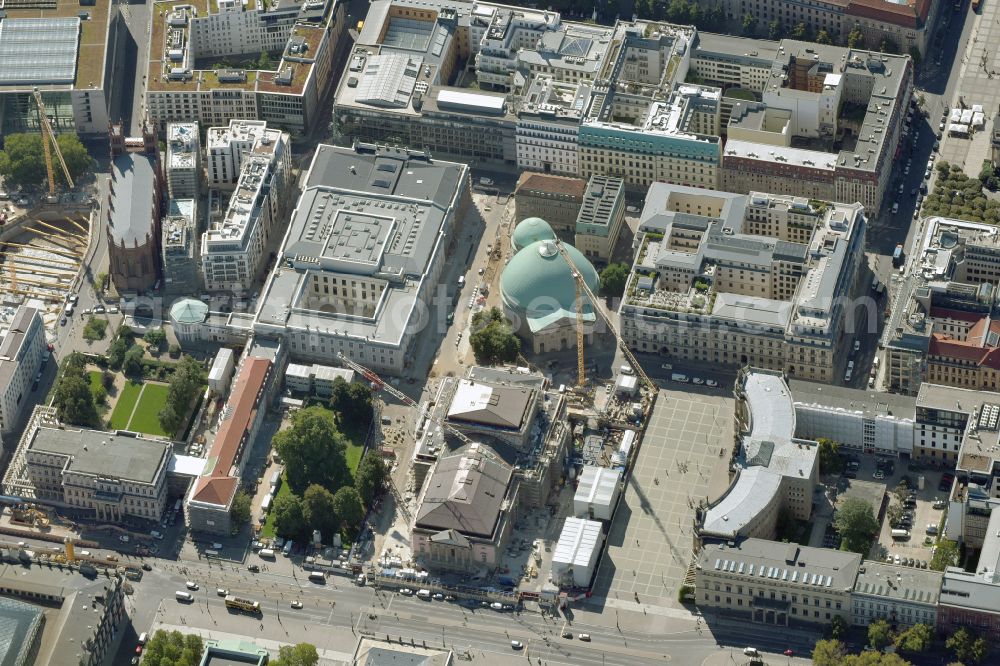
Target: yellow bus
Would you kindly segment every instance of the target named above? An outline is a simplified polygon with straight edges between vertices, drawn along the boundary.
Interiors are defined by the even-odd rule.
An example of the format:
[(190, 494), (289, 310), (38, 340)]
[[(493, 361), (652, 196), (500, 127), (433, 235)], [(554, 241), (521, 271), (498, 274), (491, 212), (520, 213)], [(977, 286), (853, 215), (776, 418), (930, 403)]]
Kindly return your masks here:
[(232, 595), (227, 595), (225, 598), (225, 607), (239, 610), (244, 612), (256, 614), (260, 612), (260, 605), (258, 601), (243, 598)]

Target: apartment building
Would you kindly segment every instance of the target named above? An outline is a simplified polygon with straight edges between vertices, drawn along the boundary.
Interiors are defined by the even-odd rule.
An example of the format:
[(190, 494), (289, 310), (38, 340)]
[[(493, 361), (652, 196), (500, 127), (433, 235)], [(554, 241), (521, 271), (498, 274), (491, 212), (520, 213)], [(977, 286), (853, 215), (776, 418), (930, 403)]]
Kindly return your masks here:
[(876, 620), (883, 620), (902, 630), (919, 623), (934, 628), (937, 624), (937, 608), (944, 575), (942, 572), (865, 560), (859, 567), (852, 594), (851, 621), (855, 626), (865, 627)]
[(264, 264), (266, 248), (285, 209), (293, 184), (289, 135), (278, 130), (267, 128), (265, 123), (231, 120), (227, 128), (209, 128), (207, 143), (209, 180), (214, 183), (230, 183), (237, 173), (234, 189), (221, 219), (211, 219), (207, 230), (201, 237), (200, 259), (205, 289), (209, 291), (247, 292), (252, 289)]
[(167, 475), (172, 456), (171, 442), (122, 431), (110, 432), (82, 429), (74, 430), (58, 422), (55, 407), (37, 406), (21, 438), (4, 482), (5, 492), (24, 497), (59, 501), (89, 514), (92, 519), (108, 523), (117, 524), (138, 519), (153, 521), (159, 520), (166, 508), (167, 494)]
[(736, 384), (735, 436), (740, 443), (744, 462), (724, 494), (695, 515), (695, 536), (700, 541), (749, 537), (769, 539), (774, 537), (779, 512), (785, 511), (800, 520), (810, 520), (813, 494), (818, 478), (818, 447), (816, 442), (796, 437), (796, 413), (788, 386), (780, 373), (752, 368), (740, 372)]
[[(978, 568), (976, 572), (967, 572), (959, 567), (949, 567), (945, 572), (939, 598), (937, 629), (943, 633), (950, 634), (962, 627), (992, 641), (1000, 640), (1000, 606), (997, 602), (1000, 591), (1000, 582), (996, 575), (996, 569), (980, 565), (983, 571)], [(991, 567), (996, 565), (995, 561), (990, 563)]]
[[(258, 118), (291, 132), (305, 133), (324, 120), (319, 106), (333, 80), (331, 68), (346, 31), (344, 3), (334, 0), (279, 0), (268, 4), (246, 5), (236, 0), (220, 0), (216, 3), (168, 0), (155, 2), (149, 50), (147, 106), (150, 117), (161, 129), (170, 121), (196, 122), (204, 126), (220, 125), (234, 118)], [(255, 59), (262, 52), (277, 53), (275, 69), (204, 68), (203, 62), (220, 58)]]
[(915, 239), (910, 260), (916, 268), (903, 281), (894, 301), (881, 343), (885, 350), (888, 389), (914, 395), (923, 381), (977, 390), (997, 390), (1000, 382), (1000, 315), (994, 305), (1000, 280), (1000, 240), (993, 225), (934, 217), (926, 220), (924, 233)]
[(574, 246), (590, 260), (610, 263), (623, 223), (625, 212), (625, 195), (624, 180), (615, 177), (596, 175), (589, 180), (576, 222)]
[(40, 305), (20, 305), (10, 319), (0, 323), (0, 436), (9, 434), (16, 429), (38, 373), (48, 356)]
[(571, 177), (550, 175), (525, 171), (519, 177), (514, 194), (516, 219), (523, 221), (532, 218), (544, 219), (559, 238), (569, 242), (573, 241), (575, 234), (575, 227), (587, 188), (587, 180)]
[(866, 47), (878, 48), (884, 39), (891, 41), (902, 54), (914, 49), (925, 54), (933, 24), (939, 13), (938, 7), (950, 8), (949, 3), (936, 3), (929, 0), (907, 0), (896, 2), (889, 0), (818, 0), (810, 2), (780, 2), (776, 0), (723, 0), (722, 5), (728, 19), (739, 21), (748, 11), (755, 16), (758, 34), (765, 34), (772, 22), (777, 21), (787, 30), (803, 23), (813, 35), (825, 30), (837, 43), (845, 44), (850, 33), (855, 30), (861, 31)]
[(174, 199), (196, 199), (199, 195), (202, 168), (199, 129), (197, 123), (168, 123), (166, 133), (167, 155), (165, 166), (168, 196)]
[(852, 615), (852, 593), (861, 563), (861, 555), (835, 550), (801, 546), (797, 544), (751, 539), (734, 544), (706, 544), (696, 556), (695, 572), (696, 604), (702, 609), (708, 609), (756, 624), (783, 627), (807, 625), (828, 625), (836, 615), (850, 623)]
[(471, 205), (468, 166), (436, 160), (420, 151), (357, 143), (351, 148), (321, 145), (314, 155), (305, 184), (284, 237), (277, 262), (265, 285), (253, 327), (260, 336), (283, 338), (291, 355), (299, 362), (335, 363), (341, 353), (379, 372), (400, 373), (409, 365), (411, 345), (420, 334), (418, 323), (422, 306), (432, 297), (446, 259), (445, 250), (456, 221)]
[(755, 193), (747, 196), (655, 182), (647, 194), (637, 234), (635, 261), (619, 311), (622, 335), (631, 349), (689, 361), (780, 370), (791, 377), (832, 382), (835, 362), (845, 324), (845, 305), (857, 292), (856, 278), (862, 261), (866, 220), (860, 204), (827, 203), (794, 197)]

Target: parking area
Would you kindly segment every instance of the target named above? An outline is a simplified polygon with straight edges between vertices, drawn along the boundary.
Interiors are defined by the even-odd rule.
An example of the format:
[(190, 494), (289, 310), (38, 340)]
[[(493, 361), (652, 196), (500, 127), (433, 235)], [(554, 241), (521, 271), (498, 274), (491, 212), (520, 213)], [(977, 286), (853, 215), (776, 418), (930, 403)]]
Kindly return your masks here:
[(697, 502), (718, 497), (728, 485), (729, 453), (733, 445), (734, 399), (720, 391), (710, 391), (702, 387), (700, 395), (669, 389), (661, 390), (624, 496), (609, 531), (608, 546), (600, 565), (594, 587), (595, 596), (647, 604), (676, 607), (679, 586), (684, 583), (692, 555), (692, 520)]

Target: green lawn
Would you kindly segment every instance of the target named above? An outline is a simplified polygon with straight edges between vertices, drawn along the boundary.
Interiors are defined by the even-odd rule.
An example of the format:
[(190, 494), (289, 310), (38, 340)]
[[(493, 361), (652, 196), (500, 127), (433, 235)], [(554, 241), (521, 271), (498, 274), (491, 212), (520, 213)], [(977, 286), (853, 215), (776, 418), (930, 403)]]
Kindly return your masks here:
[(168, 436), (159, 424), (158, 415), (166, 403), (168, 392), (168, 386), (164, 384), (146, 383), (137, 409), (129, 425), (130, 430), (157, 436)]
[(92, 390), (95, 390), (100, 387), (103, 387), (102, 374), (100, 371), (89, 371), (88, 374), (89, 383)]
[(134, 407), (142, 388), (142, 384), (128, 381), (122, 390), (111, 416), (109, 423), (109, 427), (114, 430), (127, 428)]

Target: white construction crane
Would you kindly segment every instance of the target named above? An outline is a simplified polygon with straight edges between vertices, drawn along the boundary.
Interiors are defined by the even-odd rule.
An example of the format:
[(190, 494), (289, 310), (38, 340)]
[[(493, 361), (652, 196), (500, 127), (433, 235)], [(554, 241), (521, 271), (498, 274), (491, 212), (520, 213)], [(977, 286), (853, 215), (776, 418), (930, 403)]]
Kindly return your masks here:
[(424, 408), (416, 401), (387, 383), (371, 370), (351, 360), (341, 352), (338, 356), (344, 365), (361, 374), (373, 386), (374, 390), (384, 390), (397, 399), (406, 404), (417, 409), (422, 416), (426, 417), (434, 423), (446, 429), (458, 438), (465, 444), (471, 444), (476, 443), (463, 433), (444, 421), (433, 416), (430, 411)]
[[(607, 327), (613, 334), (620, 348), (633, 369), (645, 384), (654, 390), (659, 389), (657, 385), (648, 377), (637, 360), (624, 342), (617, 328), (604, 310), (603, 305), (587, 284), (581, 273), (576, 267), (561, 241), (556, 239), (555, 243), (560, 255), (564, 259), (571, 269), (579, 291), (585, 293), (590, 300), (593, 308), (599, 315)], [(578, 357), (580, 365), (579, 372), (579, 383), (583, 385), (582, 348), (583, 333), (582, 328), (582, 299), (578, 298), (576, 306), (577, 312)]]

